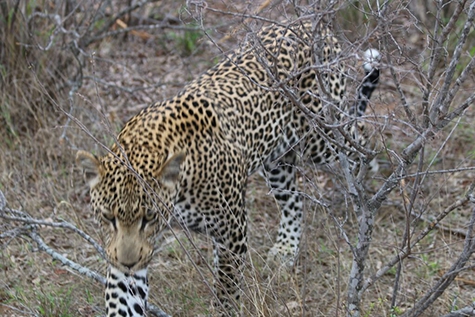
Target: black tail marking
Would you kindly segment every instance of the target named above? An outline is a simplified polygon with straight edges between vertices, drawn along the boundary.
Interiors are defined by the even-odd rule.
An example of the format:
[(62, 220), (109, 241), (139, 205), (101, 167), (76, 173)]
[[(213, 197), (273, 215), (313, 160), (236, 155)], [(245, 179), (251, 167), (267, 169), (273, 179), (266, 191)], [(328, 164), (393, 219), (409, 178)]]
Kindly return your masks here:
[(381, 56), (378, 50), (372, 49), (368, 49), (364, 54), (365, 62), (363, 66), (365, 71), (365, 77), (363, 82), (361, 86), (359, 87), (358, 92), (357, 100), (350, 110), (350, 115), (355, 115), (359, 117), (364, 115), (366, 109), (371, 96), (373, 92), (376, 88), (379, 81), (379, 76), (380, 72), (378, 68), (375, 68), (374, 64), (380, 61)]

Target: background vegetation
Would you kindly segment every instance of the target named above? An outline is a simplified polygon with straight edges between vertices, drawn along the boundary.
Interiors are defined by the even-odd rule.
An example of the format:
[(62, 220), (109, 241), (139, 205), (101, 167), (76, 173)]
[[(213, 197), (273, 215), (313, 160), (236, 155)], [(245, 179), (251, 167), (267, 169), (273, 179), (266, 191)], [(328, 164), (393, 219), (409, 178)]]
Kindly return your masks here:
[[(381, 166), (379, 173), (353, 175), (336, 163), (326, 172), (308, 167), (301, 172), (302, 191), (306, 193), (306, 225), (302, 250), (294, 270), (269, 266), (265, 256), (275, 238), (280, 216), (264, 182), (257, 176), (251, 177), (247, 199), (250, 216), (250, 250), (244, 288), (244, 316), (474, 316), (473, 200), (474, 138), (473, 116), (475, 35), (473, 29), (474, 1), (323, 1), (315, 3), (292, 1), (147, 1), (7, 0), (0, 3), (0, 190), (4, 195), (0, 196), (0, 271), (0, 316), (99, 316), (104, 313), (101, 278), (107, 267), (99, 246), (84, 240), (81, 231), (100, 244), (103, 238), (88, 206), (88, 190), (73, 159), (78, 148), (102, 154), (126, 120), (151, 102), (166, 99), (238, 46), (249, 33), (274, 20), (292, 20), (311, 9), (330, 18), (348, 56), (348, 71), (352, 80), (348, 93), (350, 102), (362, 77), (360, 54), (370, 46), (382, 51), (380, 86), (371, 101), (369, 115), (362, 119), (377, 132), (372, 136), (380, 141), (376, 156)], [(151, 302), (173, 316), (208, 316), (212, 298), (211, 245), (207, 238), (178, 231), (177, 236), (167, 235), (151, 266)], [(87, 278), (71, 266), (63, 264), (66, 258), (90, 270)], [(350, 277), (358, 278), (358, 287), (352, 287)], [(365, 224), (372, 226), (369, 234), (361, 231)], [(360, 153), (363, 163), (372, 154)], [(351, 269), (363, 269), (360, 277)]]

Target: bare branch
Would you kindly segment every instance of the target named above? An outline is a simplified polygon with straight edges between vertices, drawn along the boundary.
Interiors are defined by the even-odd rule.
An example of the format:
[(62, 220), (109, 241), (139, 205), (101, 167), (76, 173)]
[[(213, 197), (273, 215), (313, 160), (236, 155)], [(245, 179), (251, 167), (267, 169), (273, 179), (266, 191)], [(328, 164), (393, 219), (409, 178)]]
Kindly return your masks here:
[[(391, 54), (387, 54), (388, 66), (391, 73), (392, 78), (397, 90), (398, 94), (407, 117), (414, 128), (418, 129), (417, 124), (414, 113), (412, 112), (410, 108), (404, 92), (401, 87), (400, 82), (396, 74), (395, 68), (392, 59)], [(389, 50), (389, 46), (388, 39), (391, 35), (390, 28), (390, 18), (386, 15), (392, 10), (385, 9), (380, 12), (379, 16), (378, 23), (382, 25), (382, 29), (384, 30), (384, 34), (387, 34), (383, 38), (383, 44), (388, 52)], [(387, 8), (388, 4), (385, 4), (383, 8)], [(395, 42), (395, 40), (392, 41)]]
[(68, 259), (62, 255), (50, 248), (42, 239), (35, 231), (30, 231), (26, 233), (37, 245), (40, 250), (45, 252), (50, 255), (53, 259), (57, 260), (76, 271), (80, 274), (91, 278), (95, 280), (104, 285), (105, 285), (106, 281), (104, 277), (98, 273), (80, 265)]
[[(0, 218), (10, 221), (21, 222), (27, 224), (32, 224), (52, 227), (59, 228), (63, 228), (74, 232), (80, 236), (85, 240), (91, 244), (96, 249), (103, 259), (107, 258), (104, 250), (97, 242), (84, 232), (75, 226), (70, 223), (65, 221), (59, 222), (54, 222), (42, 220), (35, 219), (31, 217), (23, 217), (9, 216), (4, 213), (0, 213)], [(8, 210), (8, 212), (17, 213), (20, 211), (13, 210)]]
[(173, 25), (166, 23), (159, 23), (161, 24), (145, 25), (140, 25), (128, 27), (121, 29), (116, 30), (103, 33), (97, 36), (94, 36), (88, 39), (88, 44), (99, 41), (105, 38), (114, 36), (127, 33), (138, 30), (159, 30), (168, 29), (186, 31), (198, 31), (202, 29), (199, 27), (182, 26), (178, 25)]
[(463, 250), (456, 262), (452, 266), (421, 299), (417, 301), (413, 308), (404, 313), (401, 317), (418, 316), (430, 306), (445, 290), (450, 285), (457, 275), (461, 268), (463, 268), (475, 250), (475, 241), (473, 233), (475, 222), (475, 208), (473, 208), (471, 218), (468, 226)]
[(6, 207), (6, 200), (4, 195), (2, 191), (0, 189), (0, 211), (4, 211), (4, 210)]
[(472, 303), (472, 304), (463, 308), (453, 311), (448, 314), (441, 316), (442, 317), (462, 317), (475, 316), (475, 302)]
[(376, 281), (381, 277), (388, 272), (390, 268), (403, 259), (410, 255), (410, 250), (414, 247), (433, 230), (434, 230), (445, 217), (454, 210), (463, 206), (474, 199), (473, 196), (473, 192), (475, 189), (475, 183), (469, 187), (465, 196), (459, 200), (455, 202), (446, 208), (433, 220), (432, 220), (424, 230), (420, 232), (418, 236), (412, 240), (410, 245), (405, 247), (396, 255), (389, 261), (388, 261), (386, 265), (380, 269), (373, 275), (366, 280), (362, 287), (361, 291), (365, 291), (369, 287)]
[[(439, 118), (443, 118), (447, 113), (450, 105), (453, 99), (453, 95), (458, 90), (458, 85), (455, 86), (453, 90), (453, 94), (449, 93), (449, 89), (452, 83), (454, 74), (457, 66), (459, 62), (463, 47), (465, 44), (469, 33), (472, 28), (473, 21), (475, 17), (475, 2), (472, 3), (469, 8), (467, 20), (464, 25), (462, 32), (457, 44), (451, 61), (447, 69), (443, 85), (434, 104), (435, 106), (430, 113), (430, 117), (432, 124), (437, 125), (440, 129), (444, 122), (439, 123)], [(473, 63), (470, 63), (469, 66), (473, 67)], [(461, 6), (458, 6), (459, 10), (461, 11)]]

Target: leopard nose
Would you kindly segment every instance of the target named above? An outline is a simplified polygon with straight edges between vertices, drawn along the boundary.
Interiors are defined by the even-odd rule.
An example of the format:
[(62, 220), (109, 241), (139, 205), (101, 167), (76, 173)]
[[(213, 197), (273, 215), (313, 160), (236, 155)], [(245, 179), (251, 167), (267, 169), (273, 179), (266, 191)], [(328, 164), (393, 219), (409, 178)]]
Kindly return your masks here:
[(122, 265), (130, 270), (139, 262), (134, 262), (132, 263), (121, 263), (121, 265)]

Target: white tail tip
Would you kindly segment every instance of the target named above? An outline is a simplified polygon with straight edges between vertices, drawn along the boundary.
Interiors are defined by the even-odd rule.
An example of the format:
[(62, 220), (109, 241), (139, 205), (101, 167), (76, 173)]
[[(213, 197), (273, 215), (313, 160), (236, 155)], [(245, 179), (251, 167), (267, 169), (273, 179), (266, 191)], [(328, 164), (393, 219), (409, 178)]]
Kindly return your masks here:
[(364, 68), (366, 72), (370, 72), (374, 67), (373, 64), (379, 62), (381, 59), (381, 55), (379, 51), (375, 49), (369, 49), (365, 51), (364, 56), (365, 61), (363, 65)]

